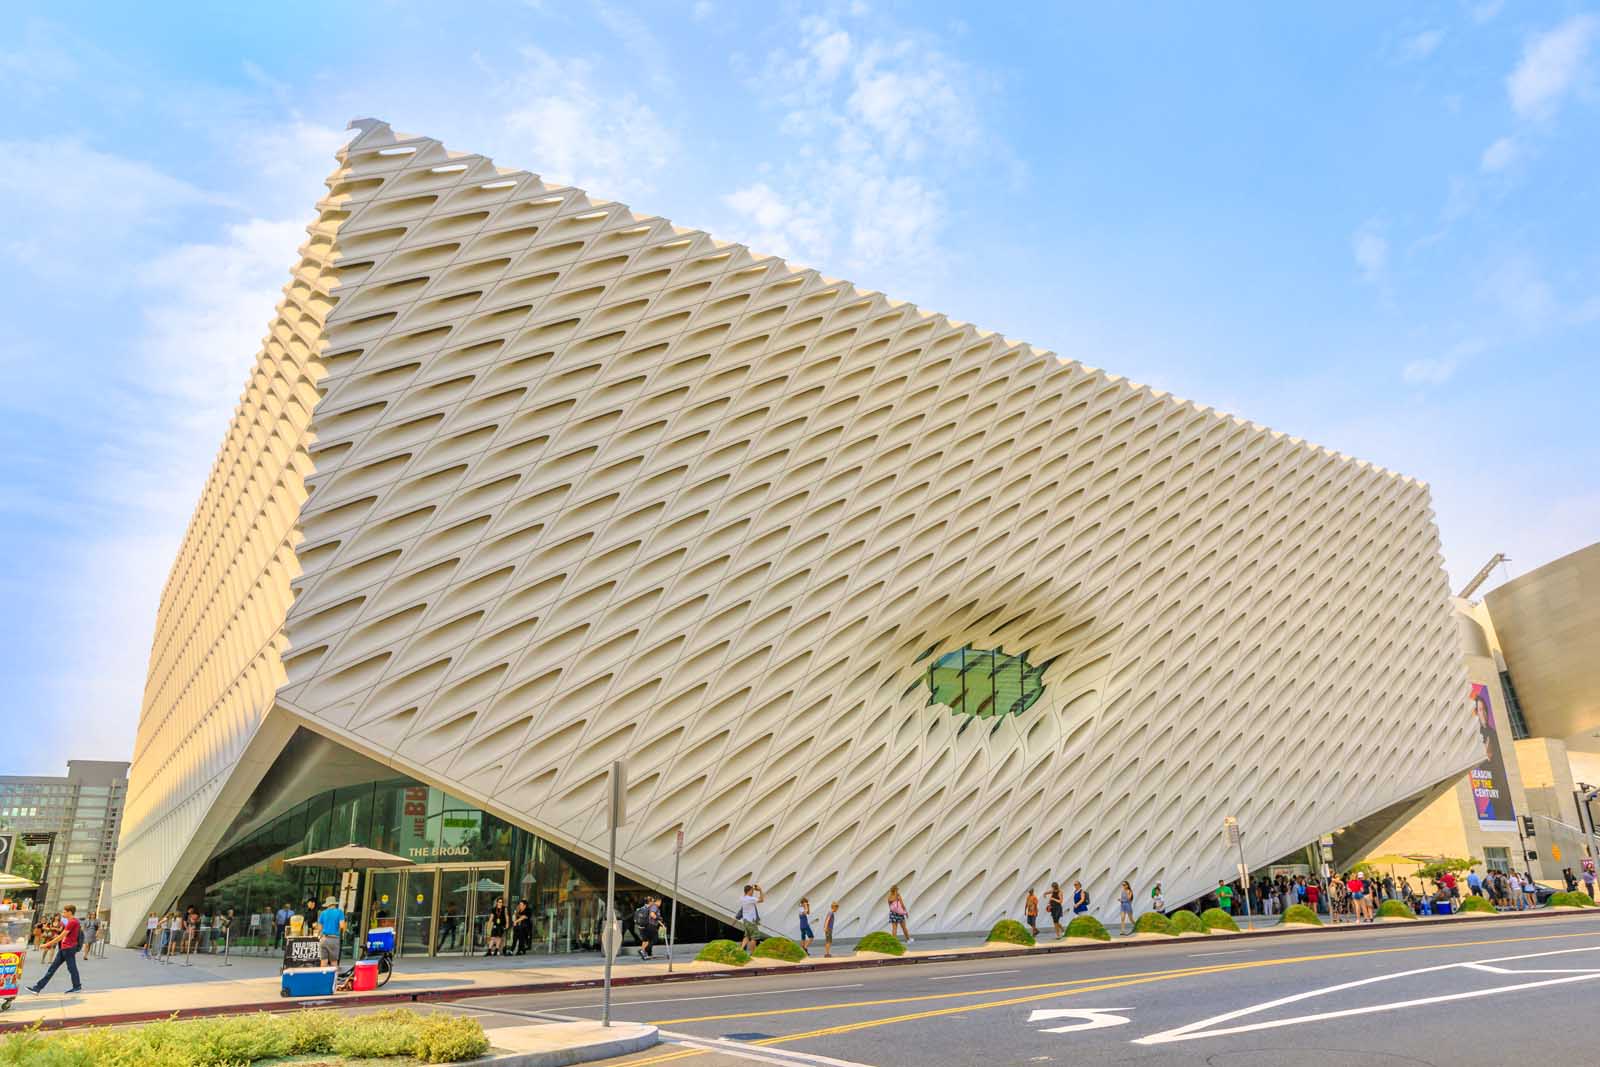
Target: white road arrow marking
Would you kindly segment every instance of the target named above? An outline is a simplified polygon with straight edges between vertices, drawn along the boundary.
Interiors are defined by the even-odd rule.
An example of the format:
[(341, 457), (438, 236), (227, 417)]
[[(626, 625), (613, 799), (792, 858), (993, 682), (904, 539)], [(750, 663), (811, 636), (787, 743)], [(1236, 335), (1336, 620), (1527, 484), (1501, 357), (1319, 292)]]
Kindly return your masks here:
[(1027, 1021), (1031, 1023), (1061, 1018), (1076, 1018), (1084, 1021), (1071, 1025), (1041, 1029), (1043, 1033), (1069, 1033), (1123, 1025), (1131, 1022), (1127, 1017), (1111, 1013), (1132, 1010), (1127, 1008), (1115, 1009), (1037, 1009), (1032, 1011)]

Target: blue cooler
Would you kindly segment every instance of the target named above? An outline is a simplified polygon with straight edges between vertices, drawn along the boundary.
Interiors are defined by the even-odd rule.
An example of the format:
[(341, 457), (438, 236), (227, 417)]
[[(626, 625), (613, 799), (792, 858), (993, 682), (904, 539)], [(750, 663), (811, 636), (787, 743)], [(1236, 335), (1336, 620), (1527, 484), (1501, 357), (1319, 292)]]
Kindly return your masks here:
[(365, 948), (368, 954), (387, 953), (393, 953), (395, 945), (395, 932), (393, 928), (380, 927), (369, 929), (366, 933)]
[(293, 997), (333, 996), (337, 972), (337, 968), (332, 966), (285, 969), (282, 973), (282, 995)]

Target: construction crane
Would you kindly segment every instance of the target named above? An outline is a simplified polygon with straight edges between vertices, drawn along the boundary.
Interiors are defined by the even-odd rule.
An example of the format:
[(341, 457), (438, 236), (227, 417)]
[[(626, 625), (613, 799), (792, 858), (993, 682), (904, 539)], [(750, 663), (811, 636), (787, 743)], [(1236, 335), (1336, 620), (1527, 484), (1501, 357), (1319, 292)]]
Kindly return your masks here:
[(1508, 557), (1502, 552), (1497, 552), (1474, 576), (1462, 589), (1457, 596), (1462, 599), (1467, 599), (1474, 592), (1490, 577), (1491, 573), (1496, 566), (1509, 561)]

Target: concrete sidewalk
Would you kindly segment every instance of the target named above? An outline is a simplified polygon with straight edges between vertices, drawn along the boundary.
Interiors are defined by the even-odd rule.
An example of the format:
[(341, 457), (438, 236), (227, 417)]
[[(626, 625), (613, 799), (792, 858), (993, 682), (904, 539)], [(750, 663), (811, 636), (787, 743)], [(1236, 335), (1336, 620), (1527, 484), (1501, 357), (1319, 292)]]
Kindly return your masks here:
[[(61, 970), (43, 995), (21, 992), (10, 1010), (0, 1017), (0, 1032), (41, 1022), (47, 1028), (137, 1021), (179, 1015), (190, 1016), (317, 1006), (349, 1007), (454, 999), (505, 992), (531, 992), (593, 986), (603, 981), (603, 963), (593, 955), (398, 959), (392, 981), (374, 993), (342, 993), (330, 998), (283, 1000), (276, 957), (195, 957), (189, 962), (162, 963), (142, 958), (138, 950), (110, 949), (104, 959), (89, 960), (83, 968), (84, 992), (65, 994), (68, 976)], [(783, 970), (912, 964), (959, 954), (1004, 955), (1045, 952), (1098, 952), (1144, 944), (1162, 935), (1114, 936), (1110, 942), (1056, 941), (1047, 932), (1035, 948), (986, 946), (982, 934), (919, 937), (903, 957), (853, 957), (854, 940), (835, 942), (835, 958), (823, 959), (819, 953), (798, 964), (756, 959), (741, 969), (692, 960), (702, 945), (680, 945), (670, 975), (665, 958), (646, 962), (631, 955), (620, 956), (614, 968), (614, 982), (621, 985), (660, 982), (718, 973), (724, 976), (760, 974)], [(1532, 912), (1391, 921), (1409, 926), (1444, 924), (1471, 926), (1584, 914), (1575, 910), (1543, 910)], [(1320, 927), (1287, 927), (1276, 923), (1236, 934), (1214, 933), (1207, 940), (1280, 936), (1304, 937), (1372, 927), (1352, 923)], [(24, 985), (44, 973), (32, 952), (24, 970)]]

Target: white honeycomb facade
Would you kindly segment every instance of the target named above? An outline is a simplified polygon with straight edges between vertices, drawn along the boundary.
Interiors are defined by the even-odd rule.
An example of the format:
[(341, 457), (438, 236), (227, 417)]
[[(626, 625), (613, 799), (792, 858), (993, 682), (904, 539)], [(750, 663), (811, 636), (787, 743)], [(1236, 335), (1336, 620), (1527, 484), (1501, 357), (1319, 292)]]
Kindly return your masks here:
[[(685, 831), (682, 897), (719, 916), (752, 876), (769, 888), (768, 916), (785, 916), (800, 896), (841, 902), (842, 933), (880, 924), (883, 892), (899, 883), (919, 929), (975, 929), (1019, 908), (1028, 887), (1081, 878), (1105, 910), (1122, 878), (1184, 900), (1233, 870), (1219, 834), (1224, 814), (1240, 818), (1251, 863), (1266, 862), (1471, 765), (1476, 737), (1425, 485), (729, 243), (365, 120), (345, 151), (163, 595), (116, 878), (119, 933), (191, 879), (295, 725), (304, 725), (581, 853), (604, 856), (603, 783), (610, 760), (627, 759), (631, 784), (619, 866), (649, 884), (669, 882), (675, 831)], [(930, 699), (930, 668), (961, 647), (1025, 657), (1043, 689), (1015, 714), (969, 716)]]

